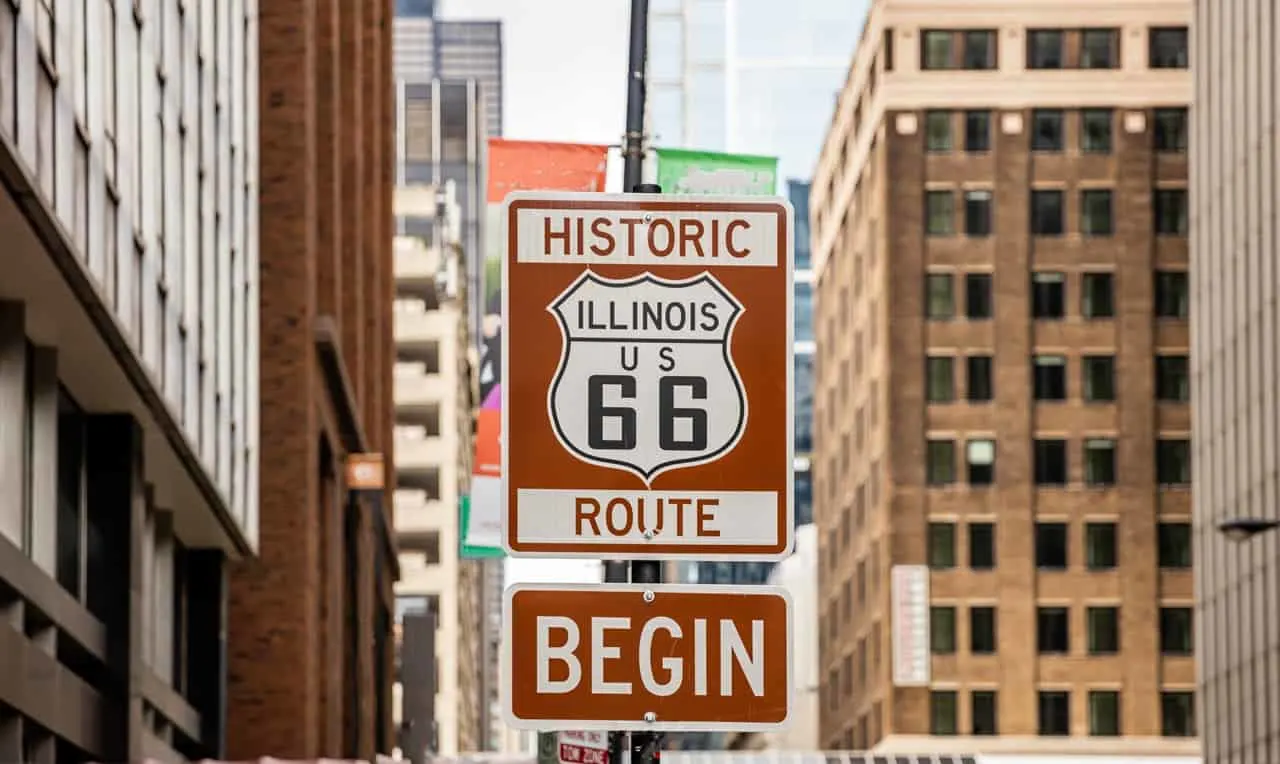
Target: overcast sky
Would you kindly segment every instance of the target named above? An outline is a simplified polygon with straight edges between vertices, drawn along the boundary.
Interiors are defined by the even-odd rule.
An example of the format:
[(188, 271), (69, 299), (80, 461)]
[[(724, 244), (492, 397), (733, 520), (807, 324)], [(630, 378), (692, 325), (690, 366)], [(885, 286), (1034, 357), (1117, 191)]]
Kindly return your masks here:
[[(628, 0), (442, 0), (440, 16), (447, 19), (497, 19), (503, 22), (504, 62), (504, 137), (513, 139), (610, 144), (619, 144), (624, 129), (629, 5)], [(599, 565), (593, 561), (507, 559), (507, 582), (546, 582), (599, 581)], [(610, 161), (611, 186), (618, 183), (616, 161)]]

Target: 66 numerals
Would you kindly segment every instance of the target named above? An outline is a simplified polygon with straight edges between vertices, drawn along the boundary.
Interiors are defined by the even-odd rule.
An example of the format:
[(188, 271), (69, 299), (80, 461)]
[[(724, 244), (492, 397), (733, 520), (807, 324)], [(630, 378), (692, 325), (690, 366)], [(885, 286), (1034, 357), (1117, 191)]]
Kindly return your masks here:
[[(621, 405), (605, 405), (604, 398), (606, 390), (614, 389), (622, 400), (634, 400), (637, 392), (637, 377), (625, 374), (594, 374), (587, 378), (587, 420), (588, 442), (591, 448), (601, 450), (629, 451), (637, 448), (637, 411), (633, 407)], [(703, 376), (670, 375), (659, 378), (659, 448), (664, 451), (684, 452), (706, 450), (708, 436), (707, 411), (703, 408), (682, 407), (675, 404), (675, 394), (678, 389), (688, 390), (693, 400), (707, 400), (708, 382)], [(676, 424), (682, 421), (689, 422), (689, 437), (685, 439), (676, 437)], [(618, 422), (619, 437), (612, 438), (605, 435), (605, 423)]]

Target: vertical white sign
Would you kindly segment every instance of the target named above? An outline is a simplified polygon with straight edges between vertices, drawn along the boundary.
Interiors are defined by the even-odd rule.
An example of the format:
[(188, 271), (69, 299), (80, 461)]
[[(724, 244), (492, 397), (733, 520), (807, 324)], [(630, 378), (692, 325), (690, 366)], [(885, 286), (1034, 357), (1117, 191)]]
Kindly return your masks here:
[(892, 626), (893, 677), (895, 687), (921, 687), (930, 685), (931, 675), (929, 568), (923, 565), (897, 565), (892, 568), (891, 586), (892, 606), (891, 610)]

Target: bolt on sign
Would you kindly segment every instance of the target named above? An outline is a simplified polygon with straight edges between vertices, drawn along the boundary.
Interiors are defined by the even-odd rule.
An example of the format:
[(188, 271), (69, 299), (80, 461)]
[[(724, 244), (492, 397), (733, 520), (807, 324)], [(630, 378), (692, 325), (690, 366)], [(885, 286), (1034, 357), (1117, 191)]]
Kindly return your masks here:
[(698, 559), (777, 560), (789, 554), (793, 544), (793, 307), (793, 210), (783, 198), (514, 192), (504, 202), (507, 248), (503, 284), (503, 545), (512, 556), (590, 557), (609, 559)]
[(518, 729), (644, 730), (657, 731), (778, 729), (787, 723), (793, 689), (791, 645), (791, 600), (785, 589), (764, 586), (664, 585), (513, 585), (506, 593), (503, 653), (503, 712), (508, 725)]

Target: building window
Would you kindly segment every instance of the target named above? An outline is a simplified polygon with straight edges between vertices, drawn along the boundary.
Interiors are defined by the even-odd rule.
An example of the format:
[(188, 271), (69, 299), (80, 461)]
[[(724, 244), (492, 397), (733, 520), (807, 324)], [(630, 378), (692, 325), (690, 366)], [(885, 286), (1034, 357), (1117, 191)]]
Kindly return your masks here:
[(1032, 150), (1036, 152), (1060, 152), (1064, 150), (1065, 144), (1065, 112), (1060, 109), (1035, 109), (1032, 113), (1032, 135), (1031, 142)]
[(1044, 486), (1059, 486), (1066, 485), (1067, 479), (1067, 458), (1066, 441), (1059, 439), (1037, 439), (1034, 443), (1034, 464), (1036, 484)]
[(966, 360), (966, 394), (969, 402), (987, 402), (993, 399), (993, 360), (991, 356), (985, 355), (983, 356), (969, 356)]
[(1161, 108), (1153, 110), (1153, 137), (1154, 149), (1161, 153), (1186, 153), (1188, 146), (1188, 110), (1184, 108)]
[(1070, 693), (1066, 691), (1040, 691), (1038, 695), (1038, 734), (1042, 736), (1065, 736), (1070, 734)]
[(958, 734), (957, 692), (953, 690), (932, 690), (930, 696), (930, 735), (949, 736)]
[(949, 274), (930, 273), (926, 275), (926, 303), (927, 317), (932, 320), (945, 320), (953, 318), (955, 314), (953, 276)]
[(954, 43), (954, 36), (952, 32), (947, 30), (927, 30), (923, 31), (922, 59), (921, 68), (925, 70), (946, 70), (955, 68)]
[(952, 151), (952, 115), (951, 111), (931, 110), (925, 113), (926, 135), (926, 148), (929, 153), (943, 153)]
[(985, 237), (990, 235), (992, 230), (992, 192), (988, 190), (969, 190), (964, 192), (964, 205), (965, 233), (971, 237)]
[(1113, 210), (1113, 200), (1111, 190), (1099, 189), (1090, 189), (1081, 192), (1081, 211), (1080, 232), (1086, 236), (1109, 236), (1114, 232)]
[(962, 65), (965, 70), (995, 70), (997, 63), (997, 40), (995, 30), (966, 30), (962, 34), (964, 48)]
[(972, 727), (972, 734), (976, 736), (993, 736), (998, 734), (997, 692), (993, 690), (979, 690), (971, 692)]
[(1069, 610), (1065, 607), (1038, 607), (1037, 612), (1037, 638), (1038, 652), (1042, 654), (1065, 654), (1069, 652)]
[(1035, 546), (1036, 564), (1039, 569), (1048, 570), (1061, 570), (1066, 569), (1068, 562), (1068, 524), (1057, 522), (1037, 522), (1035, 526)]
[(1192, 567), (1192, 527), (1190, 523), (1184, 522), (1171, 522), (1158, 524), (1158, 553), (1159, 567), (1163, 569), (1187, 569)]
[(954, 358), (946, 356), (926, 358), (927, 400), (933, 403), (947, 403), (954, 400)]
[(1114, 690), (1090, 690), (1088, 696), (1089, 734), (1093, 736), (1118, 736), (1120, 732), (1120, 713), (1119, 692)]
[(1162, 735), (1168, 737), (1194, 737), (1196, 733), (1194, 692), (1190, 691), (1162, 691), (1161, 696), (1161, 719)]
[(966, 302), (966, 317), (971, 320), (991, 319), (993, 315), (992, 274), (967, 274), (965, 278)]
[(954, 568), (956, 564), (955, 555), (955, 524), (947, 522), (930, 522), (928, 526), (929, 536), (928, 559), (930, 568), (936, 570), (945, 570)]
[(1154, 195), (1154, 221), (1155, 233), (1159, 235), (1186, 236), (1188, 229), (1188, 222), (1187, 193), (1185, 189), (1156, 189)]
[(1083, 69), (1114, 69), (1119, 68), (1119, 30), (1112, 28), (1081, 29), (1080, 36), (1079, 67)]
[(956, 610), (954, 606), (932, 606), (930, 610), (930, 629), (931, 653), (938, 655), (947, 655), (956, 653)]
[(892, 27), (884, 28), (882, 47), (882, 55), (884, 63), (884, 71), (889, 72), (893, 71), (894, 67), (894, 31)]
[(954, 234), (954, 194), (950, 191), (934, 191), (926, 191), (926, 231), (929, 236), (949, 236)]
[(1116, 569), (1118, 561), (1117, 532), (1115, 522), (1090, 522), (1085, 525), (1086, 567), (1091, 571), (1111, 570)]
[(1032, 234), (1038, 236), (1062, 236), (1065, 228), (1064, 192), (1060, 190), (1048, 190), (1038, 189), (1032, 191), (1031, 200), (1031, 221)]
[(965, 151), (972, 153), (986, 152), (991, 150), (991, 112), (987, 110), (970, 110), (965, 112)]
[(1105, 319), (1114, 317), (1114, 283), (1113, 274), (1109, 273), (1082, 273), (1081, 312), (1083, 317), (1089, 319)]
[(1065, 38), (1062, 30), (1048, 29), (1035, 29), (1027, 31), (1027, 69), (1062, 69), (1065, 64)]
[(1171, 27), (1161, 28), (1157, 27), (1149, 29), (1149, 67), (1155, 69), (1188, 69), (1188, 31), (1186, 27)]
[(1083, 398), (1089, 402), (1109, 402), (1115, 400), (1115, 361), (1114, 356), (1085, 356), (1081, 358), (1082, 366)]
[(970, 642), (971, 652), (975, 654), (994, 654), (997, 650), (997, 621), (995, 608), (990, 606), (977, 606), (969, 608), (970, 620)]
[(1088, 649), (1090, 655), (1111, 655), (1119, 652), (1119, 609), (1114, 606), (1091, 606), (1086, 609), (1086, 622)]
[(85, 590), (85, 553), (83, 540), (86, 520), (85, 512), (86, 422), (84, 412), (66, 392), (60, 389), (58, 397), (57, 448), (57, 474), (56, 577), (59, 584), (76, 600), (82, 601)]
[(966, 445), (967, 476), (970, 486), (985, 486), (993, 483), (995, 474), (995, 441), (987, 439), (969, 440)]
[(1116, 479), (1116, 444), (1114, 439), (1098, 438), (1085, 439), (1084, 446), (1084, 454), (1085, 484), (1092, 487), (1103, 487), (1115, 485)]
[(1032, 274), (1031, 297), (1033, 319), (1062, 319), (1065, 314), (1065, 275), (1057, 272), (1037, 272)]
[(1064, 401), (1067, 396), (1066, 369), (1067, 360), (1065, 356), (1057, 355), (1035, 355), (1033, 359), (1033, 398), (1038, 401)]
[(1155, 275), (1155, 310), (1157, 318), (1187, 319), (1189, 310), (1189, 291), (1188, 274), (1184, 271), (1157, 271)]
[(968, 524), (968, 541), (969, 563), (970, 568), (974, 570), (989, 570), (994, 569), (996, 561), (996, 544), (994, 524), (985, 522)]
[(1194, 637), (1193, 610), (1189, 607), (1161, 607), (1159, 621), (1161, 652), (1166, 655), (1191, 655), (1194, 650)]
[(1163, 486), (1177, 486), (1191, 484), (1191, 454), (1189, 441), (1184, 439), (1158, 439), (1156, 445), (1156, 462), (1157, 482)]
[(1157, 399), (1162, 401), (1187, 402), (1190, 396), (1189, 365), (1188, 357), (1184, 355), (1176, 356), (1157, 356), (1155, 365), (1156, 371), (1155, 387)]
[(1112, 109), (1083, 109), (1080, 113), (1080, 147), (1082, 152), (1089, 153), (1109, 154), (1112, 150), (1112, 136), (1113, 114)]
[(955, 445), (953, 441), (945, 440), (929, 440), (927, 444), (927, 481), (929, 485), (936, 486), (951, 485), (955, 480)]

